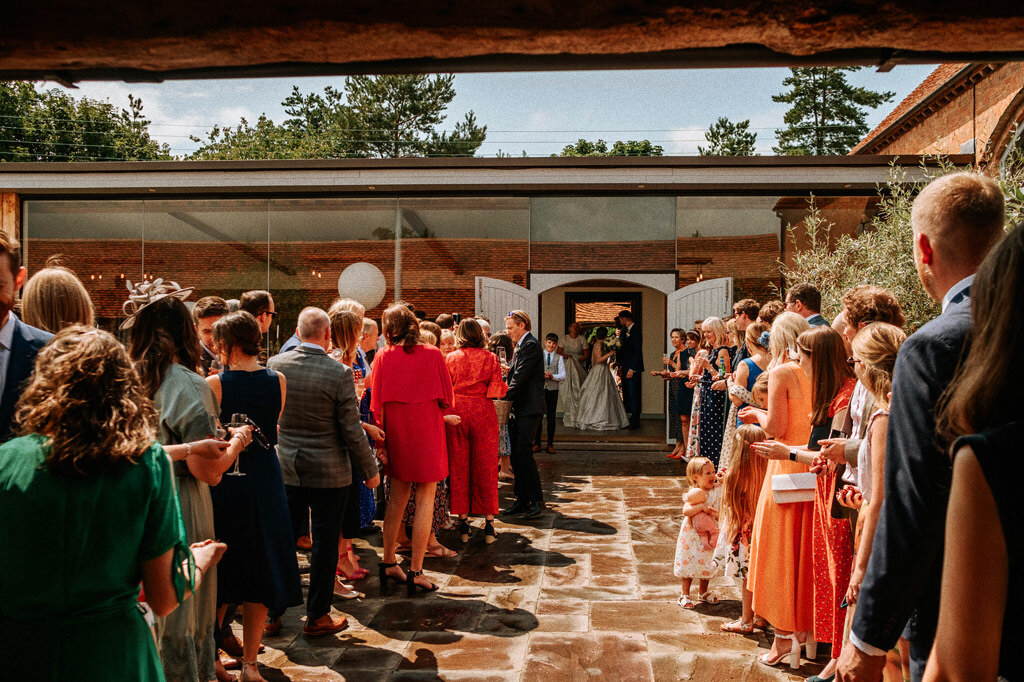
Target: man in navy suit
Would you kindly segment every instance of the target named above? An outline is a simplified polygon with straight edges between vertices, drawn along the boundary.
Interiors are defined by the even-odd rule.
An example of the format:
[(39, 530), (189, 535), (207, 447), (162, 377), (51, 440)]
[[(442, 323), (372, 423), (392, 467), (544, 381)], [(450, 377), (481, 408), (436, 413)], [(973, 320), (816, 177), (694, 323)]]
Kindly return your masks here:
[(970, 289), (975, 272), (989, 250), (1003, 234), (1004, 198), (996, 181), (976, 173), (956, 173), (936, 179), (917, 196), (912, 211), (915, 261), (921, 284), (932, 299), (942, 304), (942, 314), (912, 335), (903, 345), (896, 360), (886, 446), (885, 493), (868, 568), (858, 591), (855, 581), (850, 584), (856, 607), (850, 638), (852, 646), (844, 646), (838, 666), (839, 681), (879, 681), (887, 652), (902, 634), (910, 641), (911, 679), (920, 681), (935, 635), (939, 605), (946, 510), (951, 479), (951, 462), (947, 443), (937, 443), (934, 415), (936, 404), (950, 382), (971, 334)]
[(640, 419), (642, 411), (642, 394), (641, 379), (644, 370), (643, 355), (643, 338), (641, 328), (635, 324), (632, 312), (624, 309), (618, 316), (621, 323), (622, 332), (621, 339), (621, 346), (615, 357), (619, 367), (624, 406), (630, 414), (629, 421), (629, 429), (635, 429), (640, 427)]
[(52, 334), (25, 324), (12, 312), (16, 299), (16, 294), (26, 280), (27, 270), (20, 265), (20, 246), (17, 240), (0, 230), (0, 443), (13, 438), (12, 427), (15, 405), (22, 392), (23, 385), (33, 372), (35, 358), (39, 350), (52, 338)]
[(820, 314), (821, 302), (821, 295), (817, 288), (805, 281), (792, 286), (786, 293), (785, 310), (791, 312), (795, 312), (805, 318), (812, 327), (823, 326), (828, 326), (829, 322)]
[(510, 460), (515, 478), (514, 485), (515, 503), (504, 513), (509, 515), (524, 514), (524, 518), (533, 518), (541, 515), (542, 492), (538, 469), (533, 455), (532, 442), (545, 410), (544, 387), (544, 360), (539, 341), (530, 333), (532, 324), (528, 314), (520, 310), (510, 311), (505, 321), (507, 332), (515, 345), (515, 352), (508, 370), (508, 391), (505, 399), (512, 403), (511, 416), (508, 427), (512, 450)]

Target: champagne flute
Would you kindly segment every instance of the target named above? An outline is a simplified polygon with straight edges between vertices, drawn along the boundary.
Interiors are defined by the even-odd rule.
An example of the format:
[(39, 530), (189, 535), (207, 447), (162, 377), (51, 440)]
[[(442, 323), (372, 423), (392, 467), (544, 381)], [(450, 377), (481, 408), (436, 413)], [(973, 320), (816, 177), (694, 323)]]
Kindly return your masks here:
[(211, 362), (210, 367), (210, 373), (218, 373), (223, 372), (224, 366), (219, 357), (220, 356), (215, 356)]
[[(247, 419), (247, 415), (240, 413), (234, 413), (228, 426), (239, 427), (245, 425)], [(239, 463), (241, 452), (239, 454), (235, 459), (233, 470), (224, 474), (231, 476), (243, 476), (247, 475), (239, 470)]]
[(365, 392), (365, 384), (363, 370), (358, 368), (353, 368), (353, 375), (355, 388), (358, 400), (361, 400), (363, 395)]

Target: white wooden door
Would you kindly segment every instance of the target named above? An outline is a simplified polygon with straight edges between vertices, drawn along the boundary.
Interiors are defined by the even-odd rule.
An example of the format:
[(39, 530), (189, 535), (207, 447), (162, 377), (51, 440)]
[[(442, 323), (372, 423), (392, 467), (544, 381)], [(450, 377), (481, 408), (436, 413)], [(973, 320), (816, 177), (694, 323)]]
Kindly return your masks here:
[(475, 277), (476, 290), (475, 299), (476, 314), (485, 316), (490, 320), (492, 333), (503, 331), (507, 314), (513, 310), (522, 310), (528, 313), (532, 322), (534, 336), (538, 337), (538, 329), (540, 322), (538, 315), (538, 296), (528, 289), (502, 280), (483, 277)]
[[(732, 314), (733, 296), (733, 278), (719, 278), (700, 282), (679, 289), (667, 296), (667, 316), (666, 333), (669, 338), (673, 328), (687, 330), (692, 328), (695, 321), (714, 316), (723, 318)], [(666, 441), (673, 444), (675, 440), (668, 437), (669, 429), (670, 410), (666, 404)], [(665, 348), (670, 348), (672, 344), (668, 343)]]

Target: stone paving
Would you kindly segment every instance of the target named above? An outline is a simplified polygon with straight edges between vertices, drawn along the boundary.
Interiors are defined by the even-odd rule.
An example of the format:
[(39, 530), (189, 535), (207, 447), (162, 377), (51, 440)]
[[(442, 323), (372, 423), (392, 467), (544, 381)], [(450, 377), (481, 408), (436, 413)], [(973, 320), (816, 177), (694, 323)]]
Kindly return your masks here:
[[(663, 453), (615, 453), (565, 452), (538, 458), (549, 510), (539, 519), (495, 523), (500, 539), (491, 546), (484, 545), (479, 519), (469, 544), (462, 549), (453, 533), (441, 533), (441, 540), (461, 553), (452, 559), (427, 558), (425, 571), (441, 588), (438, 592), (409, 599), (394, 587), (389, 597), (379, 597), (376, 573), (380, 534), (356, 543), (363, 564), (372, 576), (356, 584), (368, 596), (356, 601), (335, 600), (335, 608), (349, 618), (350, 627), (338, 635), (307, 640), (300, 635), (305, 610), (297, 606), (286, 613), (281, 636), (265, 638), (266, 652), (260, 656), (262, 674), (269, 680), (627, 680), (797, 680), (817, 672), (822, 665), (805, 661), (797, 676), (759, 664), (754, 658), (770, 646), (765, 634), (745, 636), (720, 633), (720, 624), (739, 615), (739, 591), (730, 579), (713, 580), (712, 589), (724, 598), (720, 604), (685, 612), (674, 603), (680, 590), (671, 568), (685, 482), (682, 464), (665, 459)], [(508, 503), (509, 486), (502, 485), (502, 507)]]

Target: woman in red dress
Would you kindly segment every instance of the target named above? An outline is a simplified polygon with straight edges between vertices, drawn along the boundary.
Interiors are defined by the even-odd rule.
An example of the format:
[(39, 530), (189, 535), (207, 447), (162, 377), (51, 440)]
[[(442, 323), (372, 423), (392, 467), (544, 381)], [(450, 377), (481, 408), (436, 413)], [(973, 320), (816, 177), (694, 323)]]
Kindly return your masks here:
[[(444, 417), (444, 411), (454, 403), (451, 379), (439, 350), (432, 346), (420, 345), (418, 323), (412, 312), (403, 305), (392, 305), (383, 315), (383, 329), (388, 345), (376, 354), (371, 373), (371, 411), (377, 424), (386, 433), (382, 459), (392, 484), (383, 528), (384, 556), (379, 568), (381, 592), (386, 593), (389, 581), (405, 582), (410, 596), (418, 589), (432, 591), (438, 588), (422, 574), (422, 564), (430, 530), (436, 484), (448, 476), (448, 458), (445, 440), (445, 421), (456, 424), (458, 417)], [(399, 567), (396, 558), (398, 532), (413, 482), (417, 483), (416, 510), (413, 526), (410, 570), (406, 572)]]
[(492, 517), (498, 512), (498, 428), (496, 412), (492, 399), (505, 397), (507, 389), (497, 357), (484, 348), (486, 339), (478, 322), (472, 318), (461, 321), (456, 334), (456, 349), (444, 358), (454, 386), (454, 406), (448, 413), (459, 415), (461, 424), (453, 427), (449, 450), (450, 490), (450, 510), (460, 518), (458, 529), (463, 543), (468, 541), (471, 529), (467, 519), (470, 513), (485, 516), (484, 539), (488, 545), (496, 540)]

